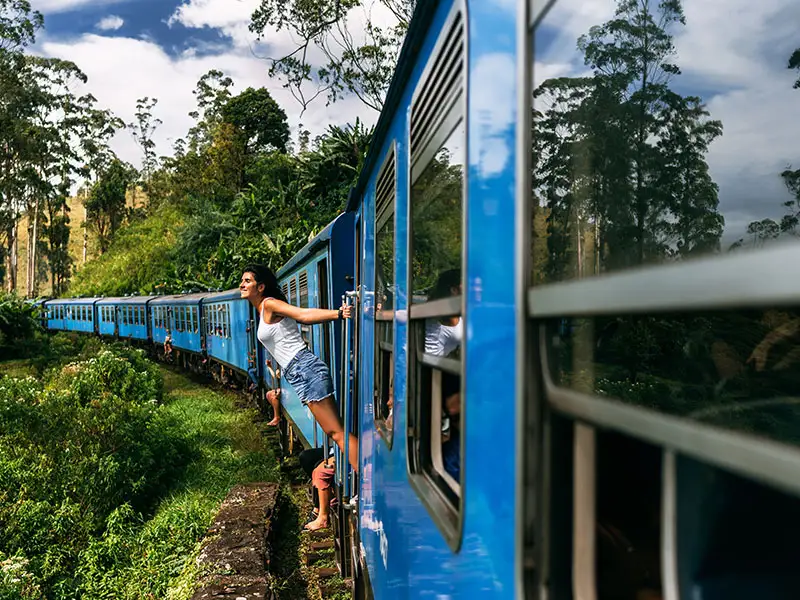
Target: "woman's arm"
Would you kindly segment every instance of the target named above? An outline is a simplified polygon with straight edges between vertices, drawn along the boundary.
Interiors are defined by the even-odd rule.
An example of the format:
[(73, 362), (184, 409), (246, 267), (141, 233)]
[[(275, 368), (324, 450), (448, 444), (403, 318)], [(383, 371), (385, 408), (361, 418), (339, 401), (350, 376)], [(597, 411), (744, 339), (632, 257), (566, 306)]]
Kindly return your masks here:
[(265, 301), (265, 308), (271, 313), (276, 315), (289, 317), (302, 324), (314, 324), (337, 320), (340, 318), (340, 310), (341, 312), (341, 318), (350, 318), (352, 308), (349, 306), (343, 306), (338, 310), (334, 310), (311, 308), (300, 308), (282, 301), (274, 298), (271, 298)]

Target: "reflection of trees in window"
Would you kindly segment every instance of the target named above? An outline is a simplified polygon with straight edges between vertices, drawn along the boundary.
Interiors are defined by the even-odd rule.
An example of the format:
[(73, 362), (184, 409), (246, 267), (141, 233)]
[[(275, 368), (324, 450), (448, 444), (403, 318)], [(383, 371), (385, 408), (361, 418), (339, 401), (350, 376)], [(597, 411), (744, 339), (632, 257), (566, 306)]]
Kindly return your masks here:
[(394, 290), (394, 219), (391, 215), (379, 230), (376, 236), (376, 303), (380, 305), (380, 310), (393, 310), (394, 306), (393, 298)]
[(533, 172), (534, 244), (546, 242), (546, 250), (534, 251), (534, 281), (561, 280), (672, 258), (681, 258), (718, 249), (724, 221), (718, 210), (718, 188), (710, 176), (705, 157), (711, 142), (722, 134), (722, 122), (712, 119), (701, 98), (676, 94), (669, 85), (681, 70), (671, 62), (675, 54), (670, 29), (685, 22), (680, 1), (657, 3), (647, 0), (618, 0), (615, 18), (579, 37), (578, 47), (592, 73), (590, 77), (548, 79), (534, 90)]
[(687, 315), (621, 316), (566, 320), (561, 326), (562, 344), (555, 358), (556, 376), (561, 383), (583, 392), (616, 398), (628, 403), (794, 444), (800, 444), (800, 400), (796, 394), (800, 383), (800, 315), (794, 309), (728, 311)]
[[(450, 164), (454, 157), (445, 143), (413, 184), (411, 197), (412, 207), (413, 256), (412, 261), (412, 294), (423, 294), (432, 287), (441, 271), (459, 267), (461, 263), (462, 205), (463, 185), (463, 163)], [(453, 133), (450, 139), (461, 139), (463, 132), (463, 123)]]

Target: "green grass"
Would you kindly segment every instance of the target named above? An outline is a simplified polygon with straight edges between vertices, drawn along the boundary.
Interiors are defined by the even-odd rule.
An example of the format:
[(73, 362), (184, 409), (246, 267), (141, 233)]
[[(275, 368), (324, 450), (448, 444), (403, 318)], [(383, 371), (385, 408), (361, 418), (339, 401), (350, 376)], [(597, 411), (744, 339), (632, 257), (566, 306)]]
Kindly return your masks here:
[(6, 376), (22, 378), (29, 376), (35, 376), (36, 371), (32, 364), (30, 359), (22, 359), (20, 360), (15, 360), (0, 362), (0, 376)]
[[(110, 567), (102, 575), (107, 581), (98, 584), (96, 594), (104, 592), (115, 598), (136, 599), (167, 598), (171, 600), (185, 600), (192, 595), (199, 575), (196, 560), (206, 530), (231, 487), (236, 484), (257, 481), (278, 481), (280, 477), (279, 464), (273, 452), (263, 444), (261, 425), (254, 410), (244, 410), (237, 406), (237, 397), (231, 393), (218, 391), (194, 382), (184, 375), (165, 369), (165, 408), (181, 425), (190, 444), (194, 458), (181, 477), (175, 481), (152, 517), (144, 522), (129, 521), (119, 532), (107, 533), (103, 541), (107, 548), (99, 548), (100, 557), (109, 555), (117, 560), (101, 561)], [(100, 577), (99, 568), (94, 571)]]

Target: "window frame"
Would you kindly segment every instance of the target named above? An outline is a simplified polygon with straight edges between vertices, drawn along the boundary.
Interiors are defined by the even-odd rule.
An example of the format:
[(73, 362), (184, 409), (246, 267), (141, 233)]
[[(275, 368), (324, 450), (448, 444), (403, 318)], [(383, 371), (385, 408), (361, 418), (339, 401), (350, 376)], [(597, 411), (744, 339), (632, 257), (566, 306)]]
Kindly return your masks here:
[[(460, 424), (460, 483), (455, 506), (426, 469), (422, 454), (416, 447), (417, 443), (434, 445), (430, 436), (426, 439), (421, 433), (427, 417), (418, 389), (422, 372), (419, 368), (421, 362), (417, 356), (421, 338), (424, 351), (424, 331), (426, 318), (459, 315), (462, 320), (462, 327), (466, 332), (466, 275), (468, 271), (467, 250), (468, 213), (469, 115), (467, 101), (468, 96), (469, 68), (468, 10), (465, 2), (459, 0), (452, 5), (413, 93), (407, 122), (408, 150), (408, 163), (405, 170), (407, 193), (406, 219), (407, 225), (406, 239), (407, 259), (405, 278), (408, 315), (406, 334), (407, 359), (406, 364), (406, 467), (410, 484), (453, 553), (460, 551), (463, 535), (465, 514), (466, 460), (466, 379), (465, 375), (466, 349), (462, 340), (459, 363), (461, 404), (459, 420)], [(463, 124), (463, 157), (461, 224), (461, 273), (462, 295), (413, 305), (412, 265), (413, 261), (412, 193), (414, 184), (443, 146)], [(414, 120), (414, 104), (423, 93), (441, 56), (442, 51), (459, 18), (462, 26), (461, 52), (462, 56), (460, 91), (451, 99), (451, 105), (439, 114), (431, 127), (424, 130), (425, 135), (417, 153), (411, 139)]]
[[(373, 402), (373, 421), (376, 429), (390, 451), (393, 449), (395, 422), (391, 430), (386, 426), (387, 415), (381, 415), (382, 398), (384, 393), (384, 385), (390, 387), (389, 382), (383, 381), (383, 353), (390, 364), (389, 371), (389, 381), (395, 380), (396, 357), (394, 349), (396, 341), (396, 321), (395, 316), (397, 297), (396, 291), (398, 282), (397, 255), (398, 239), (397, 232), (398, 226), (397, 201), (399, 177), (398, 168), (397, 141), (393, 139), (377, 173), (375, 188), (373, 193), (375, 210), (373, 244), (373, 291), (377, 295), (378, 289), (378, 235), (381, 228), (392, 220), (392, 283), (394, 287), (391, 316), (387, 318), (377, 310), (377, 297), (375, 295), (374, 318)], [(390, 160), (392, 164), (393, 180), (391, 184), (391, 200), (382, 213), (378, 215), (378, 184), (385, 169), (389, 168)], [(381, 333), (383, 326), (391, 332), (391, 343), (384, 342)], [(392, 410), (394, 420), (397, 413), (394, 406)], [(385, 313), (390, 311), (379, 311)]]

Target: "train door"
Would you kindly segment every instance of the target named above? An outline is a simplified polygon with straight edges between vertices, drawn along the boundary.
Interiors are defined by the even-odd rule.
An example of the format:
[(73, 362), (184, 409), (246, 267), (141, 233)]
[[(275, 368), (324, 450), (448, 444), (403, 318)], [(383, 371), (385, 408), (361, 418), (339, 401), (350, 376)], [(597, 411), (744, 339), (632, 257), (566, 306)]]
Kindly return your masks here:
[[(358, 436), (358, 418), (359, 406), (357, 353), (358, 349), (360, 307), (359, 292), (361, 288), (361, 220), (359, 216), (355, 224), (355, 264), (354, 291), (346, 293), (345, 302), (353, 306), (352, 319), (342, 322), (341, 380), (341, 387), (339, 404), (340, 416), (347, 432)], [(349, 466), (349, 456), (345, 457), (343, 452), (337, 452), (337, 459), (339, 477), (337, 491), (340, 500), (339, 509), (334, 519), (334, 530), (336, 549), (336, 559), (343, 577), (354, 577), (353, 569), (358, 564), (353, 560), (358, 554), (358, 476)]]
[(118, 305), (114, 305), (110, 308), (113, 312), (114, 320), (114, 337), (117, 338), (119, 337), (119, 329), (120, 313)]

